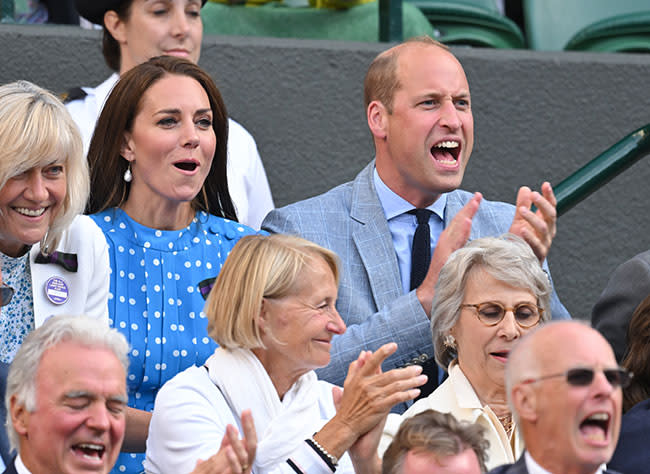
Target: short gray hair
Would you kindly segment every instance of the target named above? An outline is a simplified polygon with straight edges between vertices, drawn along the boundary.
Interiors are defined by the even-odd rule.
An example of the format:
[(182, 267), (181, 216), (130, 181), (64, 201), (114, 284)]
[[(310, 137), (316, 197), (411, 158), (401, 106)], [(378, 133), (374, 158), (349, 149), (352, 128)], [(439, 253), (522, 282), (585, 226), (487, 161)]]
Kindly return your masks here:
[(19, 437), (13, 426), (10, 416), (11, 410), (10, 403), (11, 397), (15, 395), (17, 403), (24, 406), (27, 411), (32, 412), (36, 409), (37, 404), (36, 395), (36, 377), (42, 356), (49, 349), (63, 342), (71, 342), (93, 348), (103, 348), (111, 351), (120, 362), (126, 373), (128, 373), (129, 357), (128, 359), (129, 346), (124, 336), (119, 331), (110, 328), (102, 322), (87, 316), (79, 316), (61, 315), (49, 317), (43, 325), (27, 335), (17, 353), (9, 369), (5, 398), (5, 404), (7, 411), (7, 419), (6, 426), (11, 448), (18, 450), (19, 442)]
[(499, 237), (485, 237), (474, 240), (452, 254), (441, 270), (436, 286), (432, 304), (431, 327), (436, 362), (445, 368), (457, 357), (456, 348), (445, 346), (444, 340), (458, 321), (465, 293), (465, 287), (470, 274), (477, 268), (484, 270), (496, 279), (510, 285), (531, 291), (536, 298), (538, 306), (543, 309), (542, 322), (550, 318), (550, 301), (551, 287), (549, 279), (529, 245), (522, 239), (512, 234), (505, 234)]

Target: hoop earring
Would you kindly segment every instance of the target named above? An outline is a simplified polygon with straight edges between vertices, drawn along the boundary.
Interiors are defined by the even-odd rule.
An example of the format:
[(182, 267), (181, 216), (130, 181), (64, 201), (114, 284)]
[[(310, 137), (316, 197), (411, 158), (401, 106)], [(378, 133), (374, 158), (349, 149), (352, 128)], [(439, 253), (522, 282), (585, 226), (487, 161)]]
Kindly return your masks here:
[(124, 173), (123, 178), (125, 182), (129, 183), (132, 181), (131, 162), (129, 162), (127, 170)]

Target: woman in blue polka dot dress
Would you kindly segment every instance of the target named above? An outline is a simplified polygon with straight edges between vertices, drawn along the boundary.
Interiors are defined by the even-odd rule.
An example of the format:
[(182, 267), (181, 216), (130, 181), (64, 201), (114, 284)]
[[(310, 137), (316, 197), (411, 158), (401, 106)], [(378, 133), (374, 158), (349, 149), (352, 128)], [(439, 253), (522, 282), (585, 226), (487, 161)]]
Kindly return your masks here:
[(226, 177), (227, 114), (219, 92), (209, 76), (193, 63), (178, 58), (159, 57), (137, 66), (122, 77), (108, 98), (98, 122), (88, 153), (91, 169), (91, 195), (89, 210), (107, 238), (111, 268), (109, 310), (110, 323), (126, 335), (131, 345), (130, 364), (128, 377), (129, 405), (124, 451), (116, 463), (114, 472), (141, 472), (144, 451), (151, 411), (159, 388), (174, 375), (192, 365), (201, 365), (217, 346), (208, 336), (199, 283), (217, 275), (230, 250), (241, 237), (255, 231), (236, 222), (236, 214), (228, 192)]

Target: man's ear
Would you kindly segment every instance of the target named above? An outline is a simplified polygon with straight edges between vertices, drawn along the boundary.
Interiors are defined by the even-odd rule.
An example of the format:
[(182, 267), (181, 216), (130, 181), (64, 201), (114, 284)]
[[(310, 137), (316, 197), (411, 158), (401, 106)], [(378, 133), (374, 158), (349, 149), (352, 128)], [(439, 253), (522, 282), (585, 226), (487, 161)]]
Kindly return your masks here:
[(385, 139), (387, 134), (386, 126), (387, 124), (386, 116), (388, 115), (388, 111), (384, 105), (379, 101), (375, 100), (368, 105), (367, 112), (367, 119), (369, 128), (374, 137), (378, 139)]
[(124, 43), (126, 40), (125, 24), (119, 17), (117, 13), (113, 10), (108, 10), (104, 15), (104, 25), (113, 38), (119, 43)]
[(28, 432), (29, 422), (31, 414), (27, 410), (23, 404), (19, 404), (16, 395), (12, 395), (10, 399), (10, 415), (12, 424), (17, 433), (22, 436), (26, 436)]
[(537, 409), (538, 399), (536, 391), (529, 384), (519, 384), (512, 387), (511, 396), (513, 407), (521, 420), (525, 420), (534, 423), (538, 417)]

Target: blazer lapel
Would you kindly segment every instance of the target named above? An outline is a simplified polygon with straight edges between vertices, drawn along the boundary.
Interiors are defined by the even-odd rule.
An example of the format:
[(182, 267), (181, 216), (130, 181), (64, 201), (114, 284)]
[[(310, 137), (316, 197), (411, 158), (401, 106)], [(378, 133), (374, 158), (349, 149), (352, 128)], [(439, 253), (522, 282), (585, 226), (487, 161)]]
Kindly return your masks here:
[(354, 179), (350, 215), (352, 222), (352, 237), (367, 274), (373, 296), (377, 309), (389, 303), (401, 295), (401, 283), (398, 264), (388, 224), (374, 187), (373, 178), (374, 160)]

